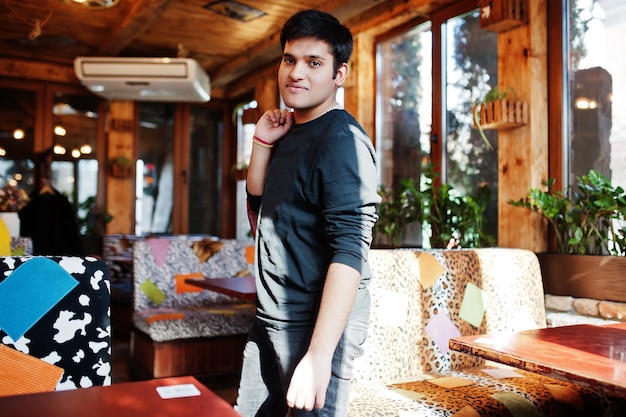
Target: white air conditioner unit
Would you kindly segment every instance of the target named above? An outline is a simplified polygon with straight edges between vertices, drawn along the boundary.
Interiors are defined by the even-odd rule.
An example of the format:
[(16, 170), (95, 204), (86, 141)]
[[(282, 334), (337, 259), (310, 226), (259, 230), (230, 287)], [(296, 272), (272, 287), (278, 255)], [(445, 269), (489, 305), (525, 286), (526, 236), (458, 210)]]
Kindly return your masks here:
[(133, 58), (111, 57), (77, 57), (74, 61), (75, 74), (84, 86), (95, 94), (110, 100), (158, 101), (173, 102), (207, 102), (210, 98), (210, 82), (207, 74), (195, 60), (186, 58)]

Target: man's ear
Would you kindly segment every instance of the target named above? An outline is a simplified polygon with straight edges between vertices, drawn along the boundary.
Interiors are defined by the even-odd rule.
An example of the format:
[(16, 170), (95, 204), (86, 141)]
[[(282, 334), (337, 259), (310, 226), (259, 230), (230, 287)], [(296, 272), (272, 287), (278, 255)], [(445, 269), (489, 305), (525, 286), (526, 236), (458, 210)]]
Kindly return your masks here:
[(338, 87), (342, 86), (342, 85), (346, 79), (349, 72), (349, 67), (347, 63), (342, 63), (338, 68), (334, 79), (336, 87), (337, 86)]

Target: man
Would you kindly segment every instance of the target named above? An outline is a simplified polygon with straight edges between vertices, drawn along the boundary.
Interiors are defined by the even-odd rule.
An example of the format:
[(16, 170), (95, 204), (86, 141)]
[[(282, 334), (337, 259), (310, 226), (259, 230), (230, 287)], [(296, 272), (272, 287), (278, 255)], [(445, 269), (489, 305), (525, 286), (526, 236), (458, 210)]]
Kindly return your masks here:
[(265, 112), (256, 125), (247, 179), (248, 203), (251, 212), (259, 217), (252, 225), (256, 237), (257, 314), (244, 353), (244, 362), (236, 409), (245, 417), (259, 416), (278, 417), (292, 415), (347, 416), (349, 390), (354, 358), (361, 355), (369, 318), (369, 293), (367, 289), (370, 273), (367, 261), (372, 229), (377, 218), (376, 207), (379, 202), (375, 155), (370, 139), (351, 115), (339, 108), (335, 99), (336, 91), (346, 80), (353, 41), (350, 31), (329, 14), (308, 9), (296, 14), (286, 22), (281, 32), (282, 59), (278, 72), (279, 89), (284, 102), (293, 112), (278, 109)]

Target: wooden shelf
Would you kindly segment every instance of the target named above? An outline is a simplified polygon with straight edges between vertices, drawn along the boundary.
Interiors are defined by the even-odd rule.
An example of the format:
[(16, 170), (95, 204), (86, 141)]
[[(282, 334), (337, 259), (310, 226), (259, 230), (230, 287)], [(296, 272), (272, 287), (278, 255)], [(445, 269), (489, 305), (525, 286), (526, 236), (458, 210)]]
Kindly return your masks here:
[(480, 25), (481, 29), (496, 32), (503, 32), (509, 30), (518, 26), (526, 24), (528, 17), (528, 7), (527, 0), (479, 0), (480, 12)]
[[(499, 99), (492, 102), (479, 104), (480, 108), (480, 116), (479, 114), (480, 125), (483, 130), (504, 129), (519, 127), (528, 124), (528, 102), (517, 100)], [(475, 117), (478, 106), (473, 106), (472, 111), (473, 126), (477, 128)]]

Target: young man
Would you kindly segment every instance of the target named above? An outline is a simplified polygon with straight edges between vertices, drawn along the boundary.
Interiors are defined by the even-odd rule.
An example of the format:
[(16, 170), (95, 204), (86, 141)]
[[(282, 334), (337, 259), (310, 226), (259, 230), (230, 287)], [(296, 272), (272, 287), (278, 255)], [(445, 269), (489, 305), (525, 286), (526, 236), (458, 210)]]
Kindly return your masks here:
[(256, 125), (253, 148), (247, 179), (248, 203), (251, 213), (259, 215), (252, 225), (256, 235), (256, 252), (257, 314), (244, 353), (244, 361), (236, 409), (245, 417), (281, 417), (286, 415), (347, 416), (349, 390), (354, 358), (360, 356), (369, 320), (369, 293), (367, 289), (370, 273), (367, 261), (373, 226), (377, 218), (376, 207), (379, 202), (375, 154), (370, 139), (351, 115), (339, 108), (335, 99), (336, 92), (346, 79), (353, 41), (350, 31), (331, 15), (319, 11), (307, 10), (296, 14), (286, 22), (281, 32), (282, 59), (278, 72), (279, 89), (284, 102), (293, 112), (278, 109), (265, 112)]

